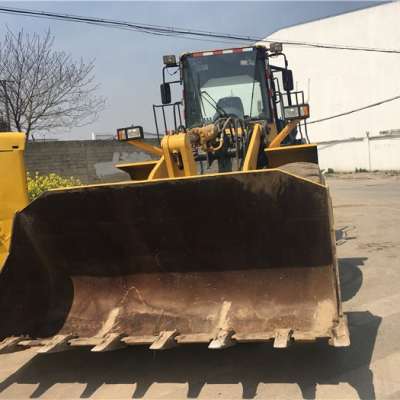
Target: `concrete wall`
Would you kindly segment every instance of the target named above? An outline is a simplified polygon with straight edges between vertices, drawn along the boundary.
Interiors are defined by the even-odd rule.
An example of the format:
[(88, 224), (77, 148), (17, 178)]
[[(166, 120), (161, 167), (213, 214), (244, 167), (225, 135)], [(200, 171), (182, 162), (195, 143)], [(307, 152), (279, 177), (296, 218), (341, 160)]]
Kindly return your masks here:
[(360, 168), (371, 171), (378, 170), (400, 170), (400, 134), (394, 134), (385, 136), (381, 135), (377, 136), (371, 136), (365, 135), (364, 138), (353, 138), (341, 140), (318, 142), (319, 161), (322, 169), (332, 168), (336, 171), (355, 171), (355, 169)]
[(115, 141), (97, 141), (90, 140), (86, 141), (66, 141), (44, 142), (29, 142), (25, 155), (26, 165), (28, 171), (32, 173), (38, 172), (42, 174), (46, 174), (53, 172), (63, 176), (73, 176), (80, 179), (84, 183), (91, 183), (122, 180), (129, 179), (129, 175), (114, 167), (115, 164), (125, 162), (131, 162), (147, 160), (153, 158), (148, 154), (138, 150), (133, 146), (126, 143)]

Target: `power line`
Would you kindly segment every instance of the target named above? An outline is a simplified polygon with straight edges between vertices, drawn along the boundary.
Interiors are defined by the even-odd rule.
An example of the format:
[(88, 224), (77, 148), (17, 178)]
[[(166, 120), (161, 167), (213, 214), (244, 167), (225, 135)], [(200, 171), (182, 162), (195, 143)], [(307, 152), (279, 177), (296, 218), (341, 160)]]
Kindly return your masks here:
[(306, 123), (309, 124), (317, 123), (344, 116), (361, 111), (387, 103), (396, 100), (400, 99), (400, 95), (394, 97), (377, 102), (360, 108), (355, 109), (345, 112), (328, 117), (308, 122)]
[(187, 39), (196, 40), (214, 41), (229, 40), (231, 44), (233, 41), (249, 42), (253, 43), (257, 42), (270, 43), (278, 41), (286, 45), (341, 50), (400, 54), (400, 50), (357, 46), (352, 46), (341, 44), (329, 44), (288, 40), (281, 40), (277, 39), (273, 40), (241, 35), (199, 30), (193, 30), (175, 27), (147, 24), (125, 21), (100, 18), (82, 16), (49, 12), (29, 9), (24, 9), (5, 7), (0, 7), (0, 13), (3, 13), (58, 20), (73, 22), (83, 23), (101, 26), (106, 26), (121, 29), (132, 30), (147, 34), (155, 35), (179, 37), (183, 37)]
[[(147, 34), (156, 35), (178, 37), (182, 37), (193, 40), (215, 41), (221, 43), (235, 43), (239, 38), (233, 37), (231, 38), (229, 34), (217, 34), (205, 31), (194, 31), (186, 29), (176, 28), (157, 25), (146, 24), (124, 21), (98, 18), (66, 14), (62, 14), (43, 11), (16, 8), (0, 7), (0, 13), (13, 14), (31, 17), (40, 18), (51, 19), (70, 22), (74, 22), (126, 30), (132, 30)], [(216, 40), (210, 40), (209, 37), (225, 39), (230, 39), (230, 41)], [(254, 42), (254, 39), (248, 37), (243, 41), (250, 41)], [(197, 37), (190, 37), (192, 36), (199, 36)]]

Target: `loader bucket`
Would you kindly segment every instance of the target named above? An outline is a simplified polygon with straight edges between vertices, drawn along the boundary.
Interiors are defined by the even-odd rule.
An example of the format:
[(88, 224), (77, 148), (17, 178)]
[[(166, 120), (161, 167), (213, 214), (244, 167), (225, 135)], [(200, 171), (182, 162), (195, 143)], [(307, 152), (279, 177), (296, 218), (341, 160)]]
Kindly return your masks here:
[(275, 347), (285, 347), (290, 340), (314, 340), (327, 337), (332, 345), (348, 345), (345, 322), (341, 312), (329, 195), (326, 187), (278, 170), (262, 170), (253, 172), (230, 173), (187, 178), (87, 186), (47, 192), (15, 216), (10, 253), (0, 277), (0, 341), (25, 345), (40, 344), (55, 349), (57, 344), (96, 346), (97, 351), (111, 349), (117, 340), (119, 345), (148, 344), (156, 350), (182, 343), (205, 342), (212, 348), (220, 348), (241, 342), (273, 340)]

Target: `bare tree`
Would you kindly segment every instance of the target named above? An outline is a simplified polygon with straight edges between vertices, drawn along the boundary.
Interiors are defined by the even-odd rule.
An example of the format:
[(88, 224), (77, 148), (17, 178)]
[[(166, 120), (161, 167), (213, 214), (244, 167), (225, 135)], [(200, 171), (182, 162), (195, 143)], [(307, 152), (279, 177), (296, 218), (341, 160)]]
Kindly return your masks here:
[(94, 62), (74, 61), (69, 54), (53, 49), (54, 39), (49, 30), (43, 35), (36, 34), (31, 35), (22, 31), (15, 34), (9, 30), (0, 44), (0, 79), (8, 84), (0, 86), (2, 93), (0, 97), (0, 104), (4, 111), (8, 106), (12, 128), (26, 133), (27, 139), (33, 131), (50, 131), (61, 127), (70, 128), (87, 124), (93, 122), (104, 107), (104, 99), (96, 95), (97, 85), (94, 81)]

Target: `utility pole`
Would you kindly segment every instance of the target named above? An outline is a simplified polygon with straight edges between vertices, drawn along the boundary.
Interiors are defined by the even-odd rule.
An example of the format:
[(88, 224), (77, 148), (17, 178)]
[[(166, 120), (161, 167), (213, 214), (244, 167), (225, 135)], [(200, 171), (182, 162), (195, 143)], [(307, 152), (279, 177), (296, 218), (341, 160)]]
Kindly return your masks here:
[(7, 83), (11, 81), (4, 80), (0, 80), (0, 84), (1, 84), (5, 101), (5, 106), (6, 120), (7, 130), (10, 131), (11, 131), (10, 115), (9, 104), (9, 99), (7, 89)]

